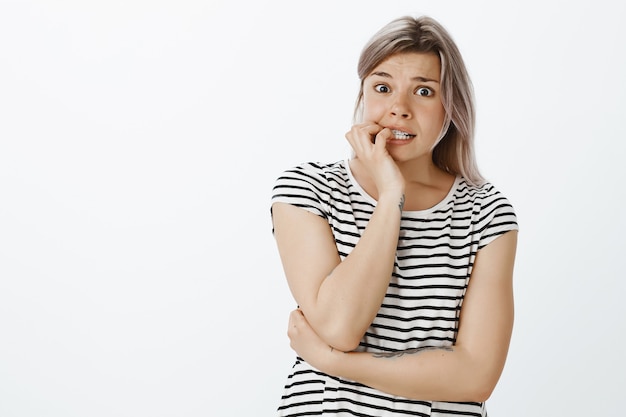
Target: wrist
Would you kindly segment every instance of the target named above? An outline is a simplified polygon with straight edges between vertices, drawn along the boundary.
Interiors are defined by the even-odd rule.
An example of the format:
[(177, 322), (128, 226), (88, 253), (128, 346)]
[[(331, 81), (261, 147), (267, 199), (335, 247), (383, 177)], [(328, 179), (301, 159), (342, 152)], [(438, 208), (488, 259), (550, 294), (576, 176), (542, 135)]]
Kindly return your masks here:
[(339, 366), (338, 366), (341, 362), (341, 361), (346, 359), (346, 353), (342, 351), (329, 347), (325, 356), (324, 361), (324, 367), (323, 371), (329, 375), (338, 376)]
[(388, 204), (399, 208), (400, 212), (403, 210), (405, 201), (405, 195), (403, 189), (399, 189), (397, 190), (389, 191), (379, 194), (377, 204)]

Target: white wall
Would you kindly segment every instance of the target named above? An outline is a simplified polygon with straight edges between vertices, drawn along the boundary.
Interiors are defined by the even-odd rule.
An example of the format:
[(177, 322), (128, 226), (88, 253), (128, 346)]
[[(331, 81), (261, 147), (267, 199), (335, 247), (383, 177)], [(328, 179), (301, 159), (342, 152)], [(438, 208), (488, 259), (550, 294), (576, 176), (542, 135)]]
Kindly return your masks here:
[(343, 135), (348, 130), (357, 86), (355, 64), (362, 45), (381, 26), (399, 15), (426, 13), (440, 20), (456, 38), (475, 82), (478, 106), (478, 150), (481, 169), (515, 204), (521, 229), (516, 277), (517, 319), (508, 364), (488, 407), (494, 417), (618, 415), (626, 372), (619, 334), (624, 331), (624, 189), (626, 66), (624, 17), (618, 2), (500, 1), (295, 1), (1, 1), (0, 10), (0, 416), (272, 416), (292, 360), (285, 329), (288, 313), (293, 307), (271, 234), (268, 204), (273, 180), (283, 169), (305, 160), (333, 161), (349, 154)]

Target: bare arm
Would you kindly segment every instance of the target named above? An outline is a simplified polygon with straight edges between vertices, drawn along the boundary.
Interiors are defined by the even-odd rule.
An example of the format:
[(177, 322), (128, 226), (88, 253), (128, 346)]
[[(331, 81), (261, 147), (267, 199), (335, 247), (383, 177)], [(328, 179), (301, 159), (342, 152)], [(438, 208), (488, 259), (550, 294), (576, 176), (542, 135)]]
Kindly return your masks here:
[(281, 203), (274, 203), (273, 210), (275, 236), (290, 289), (300, 308), (306, 315), (311, 325), (327, 344), (344, 351), (349, 351), (355, 348), (378, 311), (387, 289), (393, 268), (398, 237), (401, 212), (398, 207), (401, 195), (393, 199), (380, 200), (361, 238), (351, 253), (341, 263), (330, 227), (324, 219), (296, 207)]
[[(390, 131), (372, 123), (355, 126), (346, 136), (374, 180), (378, 191), (378, 201), (366, 228), (352, 252), (341, 262), (331, 229), (324, 219), (301, 209), (282, 203), (274, 203), (273, 208), (274, 232), (280, 255), (291, 292), (310, 324), (326, 343), (343, 351), (350, 351), (357, 347), (360, 340), (377, 313), (384, 298), (393, 269), (404, 200), (404, 179), (395, 163), (386, 151), (386, 138), (391, 135)], [(372, 142), (374, 134), (379, 140)]]
[(517, 231), (511, 231), (496, 239), (478, 253), (462, 309), (459, 329), (456, 343), (453, 347), (420, 349), (392, 354), (352, 353), (339, 352), (324, 344), (307, 324), (303, 315), (298, 310), (291, 315), (289, 333), (293, 347), (303, 358), (323, 372), (359, 382), (385, 392), (410, 398), (446, 401), (484, 401), (490, 396), (501, 374), (507, 356), (513, 323), (513, 302), (512, 279), (517, 237)]

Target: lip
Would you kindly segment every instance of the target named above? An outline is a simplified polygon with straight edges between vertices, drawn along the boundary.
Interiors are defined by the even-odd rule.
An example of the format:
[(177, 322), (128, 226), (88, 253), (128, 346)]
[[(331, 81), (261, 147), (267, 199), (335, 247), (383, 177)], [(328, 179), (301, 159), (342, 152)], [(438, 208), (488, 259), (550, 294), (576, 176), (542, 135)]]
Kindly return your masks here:
[(399, 146), (406, 145), (413, 142), (414, 137), (412, 137), (408, 139), (398, 139), (392, 138), (387, 140), (386, 143), (388, 145)]

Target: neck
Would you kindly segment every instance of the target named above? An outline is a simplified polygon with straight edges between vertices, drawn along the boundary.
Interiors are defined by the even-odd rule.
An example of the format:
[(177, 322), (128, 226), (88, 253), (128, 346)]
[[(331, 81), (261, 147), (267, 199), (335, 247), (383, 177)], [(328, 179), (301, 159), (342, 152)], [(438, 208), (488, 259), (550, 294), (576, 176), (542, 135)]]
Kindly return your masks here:
[[(427, 162), (421, 163), (417, 160), (413, 160), (404, 162), (400, 161), (395, 161), (399, 168), (405, 179), (405, 210), (410, 211), (427, 209), (434, 206), (441, 201), (448, 193), (454, 182), (454, 176), (440, 169), (429, 159)], [(378, 192), (374, 182), (358, 159), (351, 159), (350, 164), (351, 170), (356, 180), (366, 193), (376, 199), (378, 198)]]
[(439, 168), (432, 162), (432, 159), (429, 154), (419, 161), (414, 160), (406, 161), (395, 161), (398, 167), (402, 173), (407, 183), (413, 183), (431, 186), (435, 186), (443, 181), (445, 182), (451, 175)]

